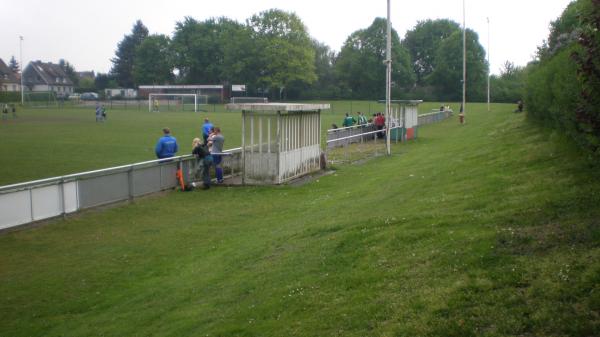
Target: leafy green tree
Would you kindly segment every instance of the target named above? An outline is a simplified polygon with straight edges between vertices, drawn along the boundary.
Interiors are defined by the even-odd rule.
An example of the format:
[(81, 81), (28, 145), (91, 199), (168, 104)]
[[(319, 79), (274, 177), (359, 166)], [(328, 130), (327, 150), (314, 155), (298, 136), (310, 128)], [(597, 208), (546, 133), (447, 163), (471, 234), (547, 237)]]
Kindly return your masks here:
[(141, 20), (137, 20), (133, 27), (130, 35), (126, 35), (119, 43), (114, 58), (110, 60), (113, 64), (111, 72), (115, 77), (118, 84), (119, 85), (126, 88), (131, 88), (134, 86), (133, 67), (134, 66), (136, 49), (148, 35), (148, 30)]
[(256, 57), (254, 43), (251, 39), (250, 30), (244, 25), (226, 18), (212, 19), (201, 22), (187, 16), (184, 21), (177, 23), (172, 44), (175, 55), (175, 65), (179, 73), (179, 81), (183, 83), (246, 83), (251, 82), (254, 77), (252, 73), (253, 68), (252, 63)]
[(136, 48), (133, 71), (134, 79), (134, 83), (138, 85), (151, 84), (163, 84), (172, 82), (174, 78), (173, 67), (173, 55), (170, 48), (170, 38), (161, 34), (147, 36), (140, 45)]
[(272, 9), (253, 16), (247, 20), (247, 25), (252, 31), (252, 36), (257, 48), (256, 70), (258, 74), (257, 85), (270, 90), (274, 97), (280, 97), (282, 92), (291, 87), (303, 84), (313, 84), (317, 79), (315, 68), (315, 52), (305, 26), (296, 14)]
[(236, 22), (229, 21), (223, 23), (224, 30), (221, 36), (221, 43), (223, 50), (223, 61), (222, 78), (231, 83), (242, 83), (247, 84), (252, 88), (256, 87), (258, 80), (258, 74), (256, 69), (259, 69), (260, 59), (259, 46), (253, 38), (253, 31), (246, 25), (242, 25)]
[(110, 74), (97, 73), (94, 81), (94, 85), (97, 91), (102, 91), (107, 88), (118, 88), (118, 84), (115, 78), (115, 74)]
[(15, 74), (20, 72), (20, 66), (14, 56), (11, 56), (11, 58), (8, 65), (9, 69)]
[(330, 47), (314, 39), (312, 42), (315, 53), (315, 70), (318, 80), (311, 85), (306, 85), (298, 90), (297, 96), (303, 98), (336, 98), (340, 95), (335, 70), (336, 53), (330, 49)]
[(600, 0), (592, 0), (590, 1), (578, 1), (582, 7), (582, 31), (578, 40), (581, 47), (571, 54), (571, 57), (577, 65), (578, 80), (581, 85), (579, 100), (576, 106), (575, 113), (576, 124), (574, 128), (578, 134), (578, 142), (584, 147), (590, 150), (597, 160), (600, 158)]
[(524, 95), (524, 89), (526, 81), (526, 77), (527, 69), (522, 67), (515, 66), (513, 62), (506, 61), (499, 76), (492, 75), (490, 79), (491, 94), (491, 98), (494, 102), (513, 103), (523, 99)]
[(431, 20), (421, 21), (411, 30), (407, 32), (402, 43), (408, 50), (410, 54), (412, 62), (412, 66), (416, 76), (417, 85), (425, 85), (426, 80), (436, 67), (436, 55), (441, 43), (451, 35), (460, 30), (460, 24), (447, 19), (439, 19), (437, 20)]
[(87, 77), (85, 78), (80, 79), (77, 89), (78, 92), (85, 92), (96, 91), (95, 80)]
[[(342, 48), (335, 66), (336, 74), (341, 83), (342, 88), (351, 98), (378, 99), (385, 96), (385, 89), (386, 67), (384, 63), (386, 56), (386, 42), (387, 24), (385, 19), (376, 18), (369, 28), (356, 31), (349, 36)], [(414, 84), (415, 78), (411, 66), (409, 52), (401, 45), (397, 32), (392, 29), (392, 80), (395, 87), (410, 87)]]
[(74, 67), (67, 61), (63, 59), (59, 59), (59, 65), (67, 75), (71, 81), (74, 85), (74, 86), (78, 86), (79, 82), (79, 78), (76, 72)]
[(568, 46), (576, 41), (581, 33), (582, 24), (582, 13), (584, 5), (590, 1), (573, 1), (568, 5), (559, 18), (550, 24), (550, 33), (547, 46), (548, 48), (548, 52), (552, 54), (563, 48)]
[[(462, 31), (457, 31), (443, 41), (440, 45), (436, 53), (436, 67), (430, 77), (431, 82), (439, 99), (446, 101), (452, 100), (456, 101), (462, 99), (463, 59), (463, 40)], [(467, 28), (466, 36), (467, 86), (467, 90), (466, 94), (469, 101), (483, 101), (486, 96), (488, 65), (485, 56), (485, 51), (479, 42), (478, 34)]]

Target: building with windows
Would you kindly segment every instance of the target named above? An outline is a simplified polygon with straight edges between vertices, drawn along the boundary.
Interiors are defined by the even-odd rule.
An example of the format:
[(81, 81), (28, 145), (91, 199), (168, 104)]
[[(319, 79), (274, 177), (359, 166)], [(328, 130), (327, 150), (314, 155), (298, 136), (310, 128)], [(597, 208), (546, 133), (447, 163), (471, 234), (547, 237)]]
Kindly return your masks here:
[(26, 91), (39, 92), (54, 92), (57, 97), (67, 97), (73, 93), (74, 86), (73, 83), (63, 69), (58, 64), (46, 63), (39, 61), (30, 62), (23, 72), (23, 80)]
[(105, 96), (110, 99), (136, 99), (138, 95), (138, 94), (137, 90), (129, 88), (111, 88), (109, 89), (105, 89)]
[(20, 80), (17, 73), (16, 74), (6, 65), (2, 59), (0, 59), (0, 91), (9, 92), (20, 92), (21, 88), (20, 84)]

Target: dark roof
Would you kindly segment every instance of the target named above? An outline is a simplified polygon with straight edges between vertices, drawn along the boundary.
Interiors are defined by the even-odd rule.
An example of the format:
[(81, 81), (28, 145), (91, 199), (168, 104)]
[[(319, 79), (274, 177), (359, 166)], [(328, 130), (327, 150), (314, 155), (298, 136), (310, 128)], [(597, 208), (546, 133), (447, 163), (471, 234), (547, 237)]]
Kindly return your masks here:
[(24, 81), (28, 85), (37, 84), (58, 85), (64, 85), (73, 86), (72, 82), (62, 68), (57, 64), (49, 63), (44, 63), (40, 61), (33, 61), (35, 62), (30, 62), (24, 72)]
[(76, 72), (77, 75), (80, 79), (87, 78), (95, 79), (95, 72), (93, 71), (83, 71), (79, 72)]
[(0, 83), (19, 83), (19, 81), (15, 75), (10, 68), (6, 65), (2, 59), (0, 59)]

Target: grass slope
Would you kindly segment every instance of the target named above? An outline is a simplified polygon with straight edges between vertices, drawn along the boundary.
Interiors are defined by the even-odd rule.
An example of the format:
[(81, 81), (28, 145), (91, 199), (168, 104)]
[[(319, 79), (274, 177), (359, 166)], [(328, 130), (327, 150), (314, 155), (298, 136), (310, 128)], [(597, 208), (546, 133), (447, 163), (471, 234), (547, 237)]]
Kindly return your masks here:
[(600, 327), (599, 175), (570, 144), (554, 134), (527, 124), (522, 116), (509, 113), (510, 107), (487, 114), (482, 106), (473, 107), (467, 125), (460, 127), (455, 120), (421, 128), (419, 141), (395, 147), (392, 158), (378, 158), (362, 164), (339, 166), (336, 173), (302, 186), (223, 188), (148, 198), (125, 206), (87, 212), (34, 229), (0, 235), (0, 336), (476, 336), (593, 336)]

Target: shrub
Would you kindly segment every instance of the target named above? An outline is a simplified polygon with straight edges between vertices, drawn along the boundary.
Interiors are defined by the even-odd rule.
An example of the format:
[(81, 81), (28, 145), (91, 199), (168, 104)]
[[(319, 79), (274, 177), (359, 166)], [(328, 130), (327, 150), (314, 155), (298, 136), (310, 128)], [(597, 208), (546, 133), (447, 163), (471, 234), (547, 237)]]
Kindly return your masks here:
[(9, 92), (1, 91), (0, 94), (0, 103), (11, 103), (20, 102), (21, 100), (21, 92)]
[(539, 64), (533, 66), (527, 80), (525, 101), (527, 105), (529, 117), (562, 130), (577, 141), (581, 146), (592, 153), (596, 158), (600, 158), (600, 0), (580, 0), (579, 24), (576, 28), (579, 33), (577, 41), (550, 56), (544, 57)]

